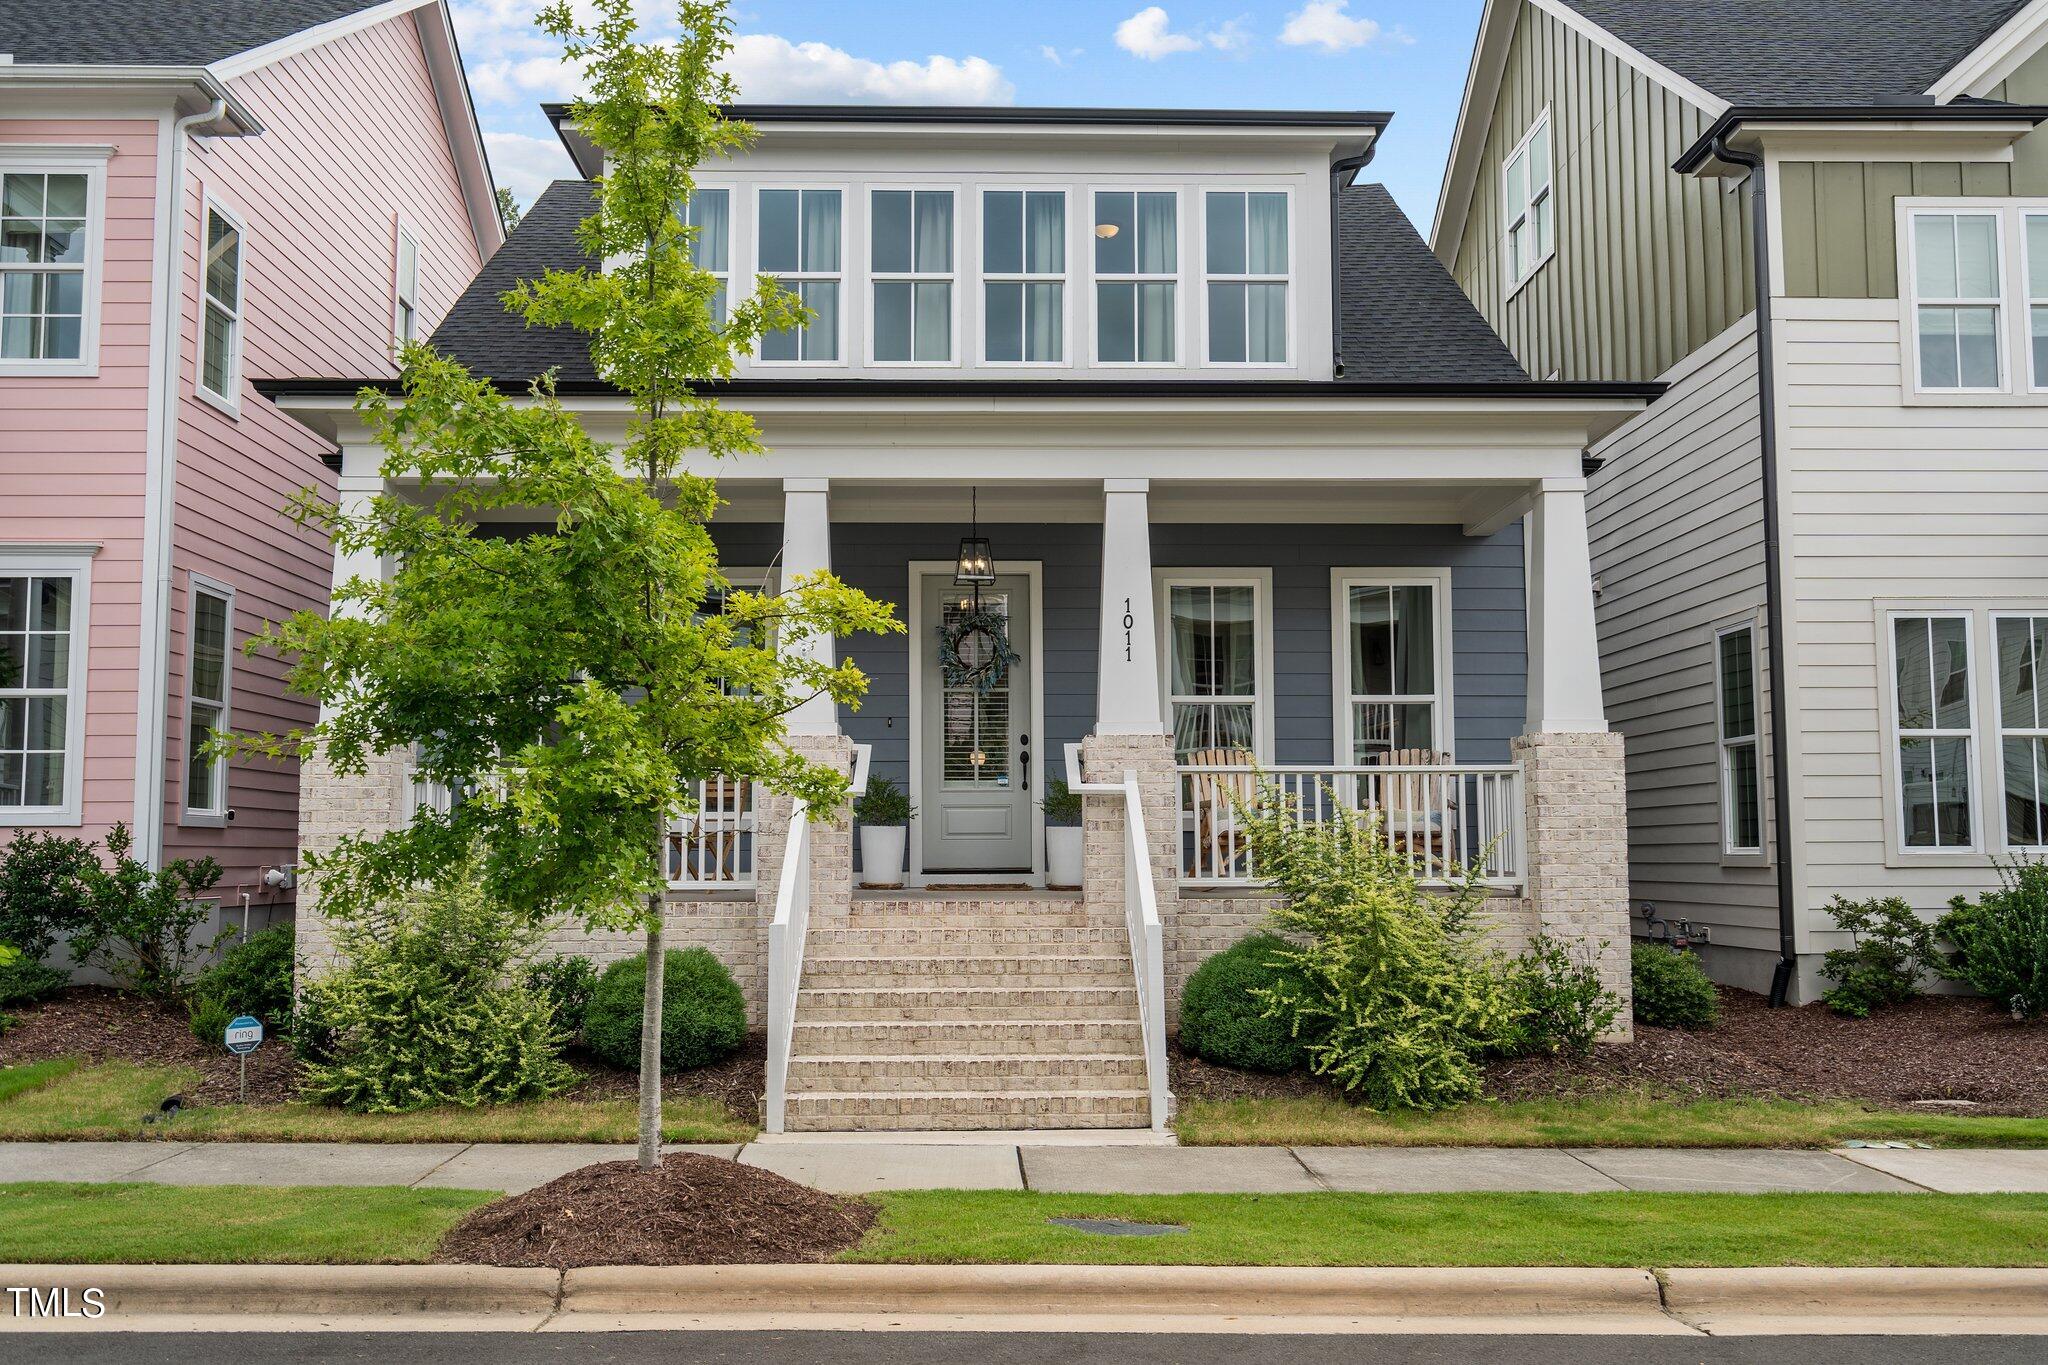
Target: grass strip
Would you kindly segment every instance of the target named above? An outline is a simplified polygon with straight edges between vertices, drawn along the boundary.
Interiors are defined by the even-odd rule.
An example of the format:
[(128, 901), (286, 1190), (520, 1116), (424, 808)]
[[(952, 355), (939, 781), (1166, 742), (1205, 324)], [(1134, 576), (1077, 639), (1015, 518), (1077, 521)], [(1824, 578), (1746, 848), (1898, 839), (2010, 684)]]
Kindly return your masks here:
[(337, 1264), (398, 1263), (428, 1261), (444, 1233), (469, 1210), (498, 1196), (494, 1191), (415, 1190), (398, 1187), (313, 1187), (175, 1186), (142, 1184), (0, 1183), (0, 1262), (101, 1264), (248, 1263)]
[[(32, 1088), (0, 1094), (0, 1140), (126, 1140), (142, 1135), (182, 1140), (382, 1142), (635, 1142), (638, 1110), (632, 1100), (575, 1101), (551, 1100), (471, 1108), (453, 1106), (395, 1114), (352, 1114), (339, 1109), (302, 1103), (202, 1106), (187, 1109), (174, 1118), (145, 1126), (141, 1120), (171, 1094), (191, 1091), (201, 1077), (190, 1068), (111, 1061), (84, 1067), (69, 1060), (35, 1065), (63, 1067)], [(673, 1142), (732, 1143), (749, 1141), (757, 1129), (734, 1119), (724, 1105), (706, 1096), (682, 1096), (664, 1101), (664, 1137)]]
[[(1015, 1191), (915, 1191), (878, 1194), (882, 1214), (875, 1231), (841, 1260), (882, 1263), (1342, 1266), (2048, 1266), (2048, 1196), (1896, 1194), (1478, 1194), (1074, 1195)], [(1047, 1223), (1053, 1217), (1109, 1218), (1184, 1225), (1185, 1233), (1148, 1237), (1093, 1235)]]
[(58, 1058), (0, 1068), (0, 1104), (48, 1084), (76, 1069), (80, 1062), (74, 1058)]
[(1438, 1112), (1374, 1112), (1325, 1096), (1269, 1099), (1189, 1100), (1182, 1105), (1173, 1125), (1185, 1145), (1607, 1147), (1830, 1147), (1851, 1139), (1920, 1140), (1947, 1147), (2048, 1147), (2048, 1119), (1873, 1110), (1849, 1101), (1806, 1102), (1753, 1099), (1681, 1100), (1634, 1092), (1511, 1102), (1477, 1102)]

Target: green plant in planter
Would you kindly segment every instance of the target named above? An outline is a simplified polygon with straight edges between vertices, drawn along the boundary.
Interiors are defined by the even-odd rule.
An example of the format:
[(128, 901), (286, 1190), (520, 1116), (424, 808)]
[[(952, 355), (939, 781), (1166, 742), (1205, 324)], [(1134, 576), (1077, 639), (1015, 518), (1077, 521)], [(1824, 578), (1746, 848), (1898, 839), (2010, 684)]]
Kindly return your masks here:
[(1083, 810), (1083, 803), (1080, 794), (1073, 792), (1064, 779), (1054, 778), (1047, 783), (1046, 793), (1040, 803), (1049, 827), (1073, 827), (1081, 824)]
[(869, 781), (866, 791), (854, 802), (854, 813), (859, 822), (870, 827), (884, 827), (905, 826), (916, 817), (916, 809), (905, 794), (888, 778), (874, 778)]

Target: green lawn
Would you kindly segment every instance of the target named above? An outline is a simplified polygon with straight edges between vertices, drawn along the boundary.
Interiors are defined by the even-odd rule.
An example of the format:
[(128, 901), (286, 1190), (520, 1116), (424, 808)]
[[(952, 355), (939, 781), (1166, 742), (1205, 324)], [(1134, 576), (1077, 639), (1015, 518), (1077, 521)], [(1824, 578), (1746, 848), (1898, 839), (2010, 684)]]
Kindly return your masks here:
[[(66, 1059), (0, 1070), (0, 1140), (129, 1139), (145, 1135), (193, 1140), (350, 1141), (633, 1142), (637, 1135), (636, 1106), (629, 1100), (583, 1101), (555, 1100), (467, 1109), (452, 1107), (397, 1114), (352, 1115), (338, 1109), (304, 1104), (205, 1106), (187, 1110), (172, 1120), (145, 1127), (140, 1120), (169, 1095), (190, 1089), (200, 1077), (189, 1069), (112, 1061), (85, 1067)], [(664, 1137), (678, 1142), (743, 1142), (755, 1135), (754, 1125), (737, 1122), (720, 1102), (704, 1097), (667, 1097), (664, 1106)]]
[(426, 1261), (448, 1228), (471, 1209), (498, 1196), (490, 1192), (372, 1187), (275, 1187), (24, 1183), (0, 1185), (0, 1263), (373, 1263)]
[[(2048, 1266), (2048, 1196), (1865, 1194), (1732, 1195), (1651, 1193), (1402, 1195), (1330, 1194), (1130, 1196), (1066, 1195), (1011, 1191), (933, 1191), (877, 1194), (883, 1215), (874, 1233), (841, 1259), (861, 1262), (1369, 1266)], [(1154, 1237), (1092, 1235), (1051, 1225), (1050, 1217), (1110, 1217), (1186, 1225), (1186, 1233)]]
[(1182, 1105), (1173, 1125), (1184, 1145), (1242, 1145), (1499, 1146), (1828, 1147), (1849, 1139), (1911, 1139), (1955, 1147), (2048, 1147), (2048, 1119), (1987, 1117), (1874, 1110), (1846, 1101), (1808, 1103), (1776, 1100), (1673, 1100), (1633, 1092), (1517, 1102), (1477, 1102), (1438, 1112), (1378, 1113), (1323, 1096), (1277, 1099), (1191, 1100)]

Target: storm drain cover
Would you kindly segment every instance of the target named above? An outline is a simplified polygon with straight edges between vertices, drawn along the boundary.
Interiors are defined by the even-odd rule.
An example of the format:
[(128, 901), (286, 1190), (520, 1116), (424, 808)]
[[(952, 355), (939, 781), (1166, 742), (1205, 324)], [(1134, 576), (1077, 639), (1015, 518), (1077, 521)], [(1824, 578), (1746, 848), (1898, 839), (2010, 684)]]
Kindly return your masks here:
[(1112, 1218), (1073, 1218), (1055, 1217), (1047, 1221), (1052, 1224), (1095, 1235), (1114, 1236), (1154, 1237), (1184, 1233), (1188, 1230), (1184, 1225), (1136, 1222)]

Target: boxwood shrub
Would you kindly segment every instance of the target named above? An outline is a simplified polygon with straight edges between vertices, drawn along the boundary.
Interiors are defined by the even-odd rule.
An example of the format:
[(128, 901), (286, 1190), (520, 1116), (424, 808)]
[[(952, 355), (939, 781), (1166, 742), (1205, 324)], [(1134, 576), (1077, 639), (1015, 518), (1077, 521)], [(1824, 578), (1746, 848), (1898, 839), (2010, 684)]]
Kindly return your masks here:
[[(666, 951), (663, 982), (662, 1069), (668, 1073), (714, 1064), (738, 1051), (746, 1036), (745, 998), (726, 967), (705, 948)], [(644, 953), (612, 964), (599, 978), (584, 1009), (582, 1043), (592, 1054), (621, 1069), (637, 1070), (640, 1054), (642, 1002), (646, 970)]]
[(1253, 992), (1299, 976), (1290, 969), (1272, 965), (1276, 950), (1285, 944), (1276, 934), (1258, 933), (1207, 959), (1191, 975), (1182, 992), (1180, 1012), (1181, 1047), (1204, 1060), (1243, 1070), (1276, 1073), (1290, 1072), (1307, 1065), (1305, 1041), (1292, 1035), (1290, 1019), (1283, 1015), (1264, 1017), (1265, 1005)]
[(1632, 945), (1631, 962), (1635, 1021), (1644, 1025), (1692, 1029), (1711, 1027), (1719, 1020), (1719, 1000), (1714, 985), (1694, 953), (1674, 949), (1660, 943), (1638, 940)]

